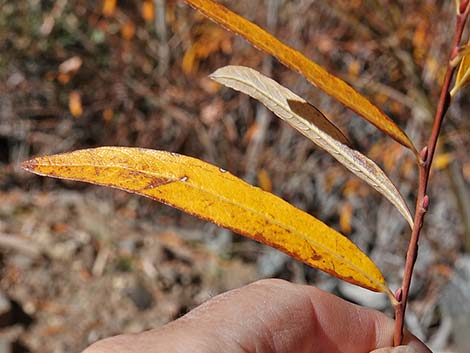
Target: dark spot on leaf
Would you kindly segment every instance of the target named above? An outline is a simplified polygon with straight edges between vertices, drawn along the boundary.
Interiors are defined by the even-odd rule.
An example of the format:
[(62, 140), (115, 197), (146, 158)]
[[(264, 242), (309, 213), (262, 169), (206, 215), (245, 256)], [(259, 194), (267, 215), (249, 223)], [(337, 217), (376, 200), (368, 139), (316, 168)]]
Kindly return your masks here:
[(312, 261), (318, 261), (322, 259), (323, 258), (322, 255), (320, 255), (316, 253), (315, 253), (310, 257)]
[(152, 178), (150, 182), (143, 190), (147, 190), (156, 188), (162, 185), (164, 185), (172, 182), (172, 180), (171, 179), (161, 178)]
[(351, 146), (351, 144), (347, 137), (343, 134), (341, 130), (335, 125), (319, 110), (314, 106), (307, 102), (302, 102), (294, 100), (287, 100), (288, 104), (290, 108), (293, 112), (307, 120), (313, 124), (318, 128), (332, 137), (337, 140), (346, 145)]

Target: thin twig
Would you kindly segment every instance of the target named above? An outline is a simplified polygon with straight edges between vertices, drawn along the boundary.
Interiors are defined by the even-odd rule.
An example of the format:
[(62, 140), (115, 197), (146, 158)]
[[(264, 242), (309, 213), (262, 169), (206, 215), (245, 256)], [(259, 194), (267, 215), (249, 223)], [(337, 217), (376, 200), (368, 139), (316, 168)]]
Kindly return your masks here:
[(450, 63), (457, 53), (461, 40), (464, 27), (470, 11), (470, 7), (467, 0), (464, 7), (461, 2), (460, 10), (457, 16), (457, 20), (455, 33), (452, 45), (445, 78), (442, 87), (438, 105), (431, 134), (427, 146), (423, 148), (420, 155), (422, 162), (419, 166), (419, 183), (415, 214), (414, 225), (407, 253), (404, 276), (402, 286), (396, 293), (397, 300), (401, 303), (395, 306), (395, 321), (394, 344), (396, 347), (402, 343), (403, 337), (404, 319), (414, 265), (417, 257), (419, 236), (422, 227), (425, 214), (429, 204), (429, 198), (426, 193), (428, 184), (431, 167), (444, 116), (448, 109), (450, 102), (450, 86), (455, 69), (455, 66)]
[(36, 258), (42, 255), (43, 251), (38, 244), (28, 239), (11, 234), (0, 233), (0, 249), (8, 249), (16, 251), (28, 256), (32, 258)]
[(158, 72), (161, 77), (166, 74), (169, 68), (170, 58), (170, 51), (168, 43), (168, 35), (166, 19), (166, 0), (155, 0), (155, 27), (159, 42), (158, 47), (158, 59), (159, 57)]

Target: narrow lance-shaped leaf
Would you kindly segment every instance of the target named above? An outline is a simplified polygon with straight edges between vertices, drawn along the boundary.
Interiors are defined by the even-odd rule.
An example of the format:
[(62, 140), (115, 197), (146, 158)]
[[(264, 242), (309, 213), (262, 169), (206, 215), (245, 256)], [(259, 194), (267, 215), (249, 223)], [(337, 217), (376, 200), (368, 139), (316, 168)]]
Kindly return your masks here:
[(221, 5), (211, 0), (184, 0), (189, 4), (197, 9), (211, 19), (244, 38), (261, 50), (277, 58), (281, 63), (303, 75), (310, 82), (370, 122), (382, 131), (412, 151), (418, 158), (418, 153), (412, 142), (402, 129), (376, 106), (344, 81), (333, 75), (295, 49), (288, 46), (258, 26)]
[(103, 147), (87, 150), (81, 150), (69, 153), (36, 158), (23, 163), (23, 168), (40, 175), (87, 182), (117, 188), (151, 198), (279, 249), (310, 265), (350, 282), (375, 291), (381, 291), (393, 296), (387, 288), (382, 274), (372, 261), (348, 239), (325, 224), (274, 195), (252, 186), (224, 170), (197, 159), (172, 153), (139, 148), (119, 147)]
[(454, 86), (450, 93), (452, 97), (459, 91), (463, 88), (470, 83), (470, 38), (469, 43), (465, 46), (461, 52), (462, 57), (456, 77)]
[(276, 115), (282, 119), (329, 153), (348, 169), (366, 182), (383, 195), (395, 206), (413, 228), (413, 220), (409, 210), (399, 191), (381, 169), (371, 160), (359, 152), (350, 148), (323, 131), (300, 115), (307, 111), (310, 114), (315, 114), (327, 120), (320, 111), (292, 92), (271, 79), (250, 68), (239, 66), (226, 66), (214, 72), (210, 77), (220, 83), (249, 95), (261, 102)]

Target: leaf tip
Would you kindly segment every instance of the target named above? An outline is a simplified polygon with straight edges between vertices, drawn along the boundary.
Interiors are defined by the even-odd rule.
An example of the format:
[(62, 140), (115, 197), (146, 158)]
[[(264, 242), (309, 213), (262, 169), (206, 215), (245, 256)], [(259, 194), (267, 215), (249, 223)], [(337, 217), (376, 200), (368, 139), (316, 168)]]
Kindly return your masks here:
[(20, 167), (27, 171), (32, 172), (34, 172), (38, 165), (38, 163), (37, 159), (30, 159), (32, 160), (23, 161), (20, 165)]
[(402, 299), (402, 295), (401, 288), (396, 291), (396, 293), (393, 293), (388, 287), (385, 292), (389, 299), (393, 307), (395, 307), (401, 303)]
[(219, 68), (210, 74), (208, 75), (210, 79), (217, 81), (218, 77), (219, 77), (221, 72), (223, 72), (228, 69), (232, 65), (227, 65), (229, 66), (226, 66)]

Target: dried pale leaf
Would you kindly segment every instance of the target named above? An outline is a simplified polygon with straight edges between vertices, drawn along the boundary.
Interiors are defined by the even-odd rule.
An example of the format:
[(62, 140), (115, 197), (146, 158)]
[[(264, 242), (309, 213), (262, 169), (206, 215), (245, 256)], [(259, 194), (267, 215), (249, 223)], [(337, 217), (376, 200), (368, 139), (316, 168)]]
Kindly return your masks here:
[(69, 110), (72, 115), (77, 118), (81, 116), (83, 114), (83, 110), (80, 93), (77, 91), (71, 91), (69, 95)]
[(69, 73), (78, 71), (82, 65), (83, 61), (82, 60), (79, 56), (74, 56), (70, 58), (61, 63), (58, 68), (60, 73), (67, 74)]
[(64, 154), (36, 158), (22, 164), (23, 168), (40, 175), (87, 182), (117, 188), (151, 198), (227, 228), (263, 243), (277, 248), (310, 265), (350, 282), (375, 291), (385, 292), (392, 296), (386, 285), (382, 274), (372, 261), (348, 239), (325, 224), (274, 195), (252, 186), (224, 170), (194, 158), (166, 152), (138, 148), (118, 147), (103, 147), (87, 150), (81, 150)]
[(331, 74), (296, 50), (286, 45), (260, 27), (212, 0), (184, 0), (190, 5), (197, 9), (211, 19), (244, 38), (261, 50), (275, 57), (286, 66), (298, 72), (316, 86), (370, 122), (398, 142), (412, 150), (417, 157), (418, 152), (404, 131), (376, 106), (344, 81)]
[[(365, 181), (390, 201), (400, 211), (412, 228), (413, 220), (409, 210), (399, 191), (381, 169), (371, 160), (359, 152), (338, 141), (334, 138), (303, 117), (295, 113), (290, 107), (294, 101), (304, 105), (308, 103), (303, 99), (271, 79), (250, 68), (239, 66), (227, 66), (215, 71), (210, 77), (220, 83), (249, 95), (263, 103), (270, 110), (316, 144), (328, 152), (349, 170)], [(316, 114), (322, 114), (319, 110), (315, 109)]]

